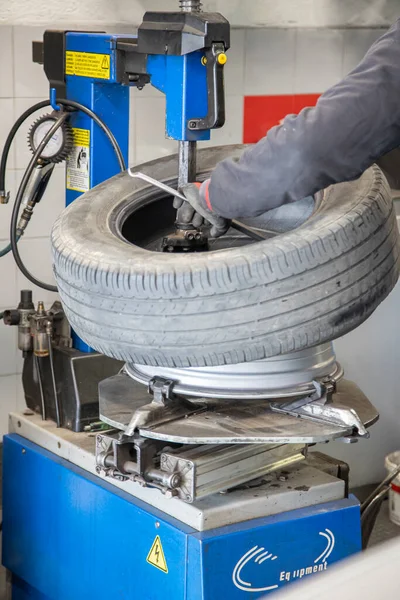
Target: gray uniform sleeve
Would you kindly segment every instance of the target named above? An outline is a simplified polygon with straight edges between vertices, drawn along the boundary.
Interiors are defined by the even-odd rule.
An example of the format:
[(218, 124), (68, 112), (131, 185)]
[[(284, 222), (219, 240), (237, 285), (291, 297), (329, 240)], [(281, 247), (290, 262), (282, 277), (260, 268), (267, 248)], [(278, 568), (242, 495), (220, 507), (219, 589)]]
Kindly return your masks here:
[(222, 216), (228, 218), (257, 216), (279, 206), (300, 200), (334, 183), (353, 180), (380, 157), (400, 144), (400, 20), (372, 46), (359, 66), (344, 79), (321, 96), (316, 107), (304, 109), (298, 116), (287, 116), (282, 125), (274, 128), (260, 142), (246, 150), (239, 161), (227, 160), (219, 163), (212, 175), (208, 194), (214, 211)]

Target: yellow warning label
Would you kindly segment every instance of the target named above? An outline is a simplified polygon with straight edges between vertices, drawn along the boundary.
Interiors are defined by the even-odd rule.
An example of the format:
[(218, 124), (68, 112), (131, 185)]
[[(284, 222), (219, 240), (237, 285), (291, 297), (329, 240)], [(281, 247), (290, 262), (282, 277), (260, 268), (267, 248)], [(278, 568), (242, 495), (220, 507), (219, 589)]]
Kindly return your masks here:
[(66, 185), (67, 189), (82, 192), (87, 192), (90, 188), (90, 130), (77, 128), (73, 128), (73, 148), (67, 159), (67, 170)]
[(152, 546), (146, 560), (150, 564), (159, 569), (165, 573), (168, 573), (168, 569), (161, 541), (159, 536), (156, 536)]
[(66, 67), (65, 71), (66, 75), (73, 75), (92, 78), (103, 79), (110, 79), (110, 56), (106, 54), (88, 53), (84, 52), (66, 51)]

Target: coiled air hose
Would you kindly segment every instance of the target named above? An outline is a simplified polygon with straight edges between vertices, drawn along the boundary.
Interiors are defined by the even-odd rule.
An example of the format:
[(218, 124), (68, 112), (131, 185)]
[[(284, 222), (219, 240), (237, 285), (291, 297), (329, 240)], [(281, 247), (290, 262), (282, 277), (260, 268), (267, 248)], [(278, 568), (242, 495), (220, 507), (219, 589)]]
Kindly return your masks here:
[[(70, 116), (70, 112), (60, 112), (60, 116), (38, 146), (24, 174), (16, 196), (12, 213), (10, 232), (10, 244), (0, 251), (0, 258), (12, 251), (15, 260), (18, 267), (28, 280), (45, 290), (57, 292), (57, 287), (40, 281), (33, 276), (28, 270), (24, 264), (20, 256), (17, 244), (23, 232), (17, 230), (18, 222), (18, 215), (28, 182), (37, 164), (39, 158), (48, 142), (57, 130), (65, 121)], [(31, 107), (20, 116), (13, 126), (6, 140), (3, 150), (0, 162), (0, 194), (3, 198), (7, 198), (5, 183), (5, 177), (8, 157), (11, 145), (19, 129), (28, 117), (38, 110), (51, 105), (49, 99), (36, 104)], [(126, 170), (126, 164), (121, 150), (115, 137), (112, 132), (104, 122), (91, 110), (78, 102), (66, 99), (57, 99), (57, 105), (74, 110), (80, 110), (92, 119), (103, 131), (109, 140), (115, 152), (121, 171)]]

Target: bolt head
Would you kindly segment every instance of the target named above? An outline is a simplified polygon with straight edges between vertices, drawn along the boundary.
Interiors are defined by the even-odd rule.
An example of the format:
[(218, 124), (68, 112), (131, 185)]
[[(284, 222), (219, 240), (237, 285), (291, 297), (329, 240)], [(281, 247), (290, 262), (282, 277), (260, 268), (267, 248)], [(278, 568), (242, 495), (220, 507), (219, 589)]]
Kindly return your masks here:
[(173, 488), (175, 488), (179, 486), (180, 482), (180, 477), (178, 473), (174, 473), (176, 474), (173, 474), (170, 480), (170, 486)]

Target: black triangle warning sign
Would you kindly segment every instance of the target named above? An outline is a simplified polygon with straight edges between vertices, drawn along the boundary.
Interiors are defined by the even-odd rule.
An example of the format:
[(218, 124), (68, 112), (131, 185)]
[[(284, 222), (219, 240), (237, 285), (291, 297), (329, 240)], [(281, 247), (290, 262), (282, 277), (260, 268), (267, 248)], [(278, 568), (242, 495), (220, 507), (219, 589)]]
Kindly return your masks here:
[(104, 55), (103, 60), (102, 58), (101, 68), (104, 69), (108, 69), (109, 67), (109, 57), (108, 55)]
[(165, 573), (168, 573), (168, 569), (163, 549), (160, 537), (156, 536), (146, 560), (150, 564), (159, 569)]

